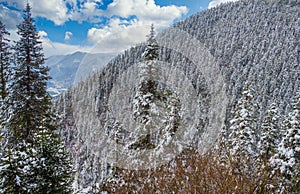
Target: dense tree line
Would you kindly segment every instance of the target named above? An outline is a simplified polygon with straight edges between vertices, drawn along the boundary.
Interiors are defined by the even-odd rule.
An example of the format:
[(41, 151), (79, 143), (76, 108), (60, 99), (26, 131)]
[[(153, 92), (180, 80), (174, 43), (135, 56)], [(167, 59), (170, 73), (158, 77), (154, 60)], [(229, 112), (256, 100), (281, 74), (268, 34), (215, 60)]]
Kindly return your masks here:
[(52, 100), (49, 94), (46, 92), (47, 82), (50, 78), (48, 75), (49, 68), (44, 65), (44, 55), (41, 41), (40, 41), (34, 21), (31, 15), (31, 8), (28, 3), (24, 11), (23, 20), (17, 27), (17, 33), (20, 39), (13, 45), (9, 44), (8, 33), (0, 20), (0, 81), (1, 120), (0, 125), (1, 134), (0, 183), (0, 193), (67, 193), (71, 192), (72, 174), (72, 166), (68, 155), (57, 131), (59, 129), (58, 122), (58, 118), (52, 108)]

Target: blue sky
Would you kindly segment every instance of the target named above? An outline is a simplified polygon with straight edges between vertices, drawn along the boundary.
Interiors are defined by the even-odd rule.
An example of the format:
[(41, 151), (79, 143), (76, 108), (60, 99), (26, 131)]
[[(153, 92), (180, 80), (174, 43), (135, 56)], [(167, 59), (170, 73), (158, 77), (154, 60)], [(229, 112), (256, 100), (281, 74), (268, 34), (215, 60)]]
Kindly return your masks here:
[[(77, 51), (81, 51), (103, 53), (117, 53), (132, 46), (146, 40), (145, 36), (149, 32), (150, 26), (153, 23), (158, 31), (163, 29), (174, 23), (202, 10), (215, 6), (223, 2), (237, 0), (28, 0), (32, 7), (32, 11), (43, 45), (46, 56), (65, 54), (69, 54)], [(27, 0), (0, 0), (0, 20), (4, 23), (11, 34), (11, 39), (17, 40), (16, 29), (16, 25), (22, 21), (22, 11)]]

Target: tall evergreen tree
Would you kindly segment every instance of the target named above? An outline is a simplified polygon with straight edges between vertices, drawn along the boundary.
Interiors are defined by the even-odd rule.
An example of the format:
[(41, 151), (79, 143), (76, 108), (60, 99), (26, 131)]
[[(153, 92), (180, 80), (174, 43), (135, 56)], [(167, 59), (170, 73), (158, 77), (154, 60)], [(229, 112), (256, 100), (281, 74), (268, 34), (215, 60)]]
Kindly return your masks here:
[(9, 97), (11, 108), (11, 118), (9, 122), (9, 127), (18, 139), (32, 141), (32, 134), (38, 130), (42, 125), (43, 127), (45, 119), (51, 117), (50, 112), (51, 99), (49, 95), (46, 91), (47, 82), (50, 78), (48, 75), (49, 68), (44, 66), (44, 56), (41, 42), (38, 35), (34, 21), (31, 15), (31, 8), (28, 3), (24, 11), (24, 12), (23, 22), (17, 26), (18, 30), (17, 32), (20, 38), (20, 40), (16, 42), (14, 49), (15, 59), (14, 63), (15, 63), (12, 82), (11, 93)]
[(7, 95), (7, 83), (9, 78), (9, 74), (10, 56), (10, 51), (9, 40), (5, 37), (10, 35), (8, 31), (6, 29), (3, 23), (0, 20), (0, 97), (3, 101)]
[(292, 109), (283, 123), (284, 136), (278, 148), (278, 153), (274, 155), (271, 159), (271, 165), (273, 165), (275, 169), (281, 176), (279, 181), (282, 186), (283, 192), (290, 193), (300, 193), (300, 92), (298, 92), (294, 98), (292, 104)]
[(261, 133), (260, 138), (258, 144), (258, 149), (260, 157), (262, 160), (267, 161), (277, 152), (277, 147), (280, 142), (281, 138), (281, 127), (279, 121), (279, 114), (277, 109), (277, 105), (276, 103), (272, 103), (270, 107), (267, 111), (261, 128)]
[[(5, 100), (7, 100), (6, 96), (8, 95), (7, 86), (9, 80), (10, 70), (10, 60), (11, 54), (10, 50), (9, 41), (7, 38), (8, 35), (9, 37), (9, 33), (6, 29), (2, 22), (0, 20), (0, 146), (4, 147), (6, 143), (6, 137), (5, 139), (6, 132), (6, 128), (5, 130), (4, 126), (8, 117), (7, 112), (7, 103), (5, 103)], [(0, 158), (3, 151), (0, 147), (0, 156)]]
[[(230, 130), (229, 139), (229, 149), (230, 153), (235, 159), (243, 161), (246, 163), (251, 164), (254, 162), (254, 158), (256, 155), (256, 132), (255, 125), (256, 121), (255, 117), (254, 112), (255, 105), (253, 101), (253, 95), (248, 83), (246, 83), (243, 90), (242, 98), (239, 100), (235, 109), (234, 118), (230, 122), (231, 125), (229, 129)], [(251, 167), (248, 164), (246, 167), (247, 168)], [(245, 169), (248, 170), (250, 169)]]
[(258, 157), (255, 162), (257, 178), (261, 180), (259, 186), (260, 192), (270, 192), (273, 187), (273, 172), (272, 174), (273, 169), (270, 164), (270, 160), (272, 156), (278, 152), (278, 144), (280, 143), (282, 136), (281, 126), (279, 122), (280, 118), (276, 103), (272, 103), (269, 108), (266, 112), (261, 128), (261, 132), (260, 137), (258, 143)]
[(9, 88), (8, 103), (9, 120), (5, 126), (8, 130), (7, 139), (7, 143), (3, 148), (3, 155), (0, 159), (1, 178), (0, 187), (1, 192), (6, 193), (70, 193), (71, 178), (72, 170), (68, 154), (65, 150), (61, 141), (55, 131), (58, 127), (56, 125), (56, 118), (51, 108), (51, 97), (46, 91), (47, 80), (51, 77), (48, 76), (48, 67), (43, 66), (44, 60), (44, 56), (42, 50), (42, 45), (39, 39), (34, 22), (31, 16), (31, 8), (28, 3), (24, 11), (23, 22), (18, 27), (18, 34), (21, 38), (16, 44), (14, 49), (15, 53), (15, 63), (12, 76), (12, 83)]
[(179, 127), (181, 122), (181, 103), (179, 98), (175, 91), (174, 93), (170, 98), (167, 108), (168, 113), (167, 116), (167, 128), (166, 126), (167, 131), (171, 136), (175, 134)]
[(134, 99), (134, 116), (137, 121), (141, 123), (143, 127), (142, 131), (147, 135), (139, 141), (142, 141), (144, 145), (148, 146), (151, 145), (151, 130), (155, 125), (155, 118), (156, 112), (158, 108), (156, 102), (159, 97), (157, 90), (158, 82), (157, 77), (158, 73), (157, 61), (159, 54), (158, 52), (159, 48), (158, 44), (155, 39), (154, 27), (152, 24), (150, 33), (148, 37), (146, 49), (142, 55), (145, 61), (141, 63), (141, 80), (139, 84), (138, 90)]

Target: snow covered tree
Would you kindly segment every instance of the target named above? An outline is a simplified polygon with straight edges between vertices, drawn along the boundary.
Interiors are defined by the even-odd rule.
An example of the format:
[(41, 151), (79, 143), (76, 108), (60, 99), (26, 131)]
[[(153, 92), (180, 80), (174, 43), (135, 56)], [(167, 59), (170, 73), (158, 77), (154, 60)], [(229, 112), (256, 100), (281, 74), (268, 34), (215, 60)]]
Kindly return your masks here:
[(154, 118), (157, 113), (157, 109), (158, 109), (156, 101), (160, 98), (160, 96), (157, 90), (158, 84), (157, 77), (158, 73), (157, 60), (159, 55), (158, 51), (159, 47), (155, 39), (154, 27), (152, 24), (150, 33), (148, 37), (147, 44), (145, 51), (142, 55), (145, 61), (141, 63), (141, 73), (140, 71), (141, 80), (138, 87), (137, 92), (134, 98), (134, 116), (136, 120), (142, 124), (143, 129), (141, 129), (146, 136), (139, 140), (140, 141), (147, 146), (145, 147), (151, 147), (151, 130), (155, 125), (155, 120)]
[(59, 137), (55, 132), (58, 128), (56, 124), (57, 119), (51, 108), (51, 97), (46, 91), (47, 80), (49, 79), (47, 67), (43, 66), (44, 60), (41, 43), (31, 16), (31, 8), (28, 3), (24, 11), (24, 20), (18, 27), (18, 34), (21, 38), (16, 44), (14, 49), (15, 53), (14, 69), (7, 99), (7, 105), (8, 119), (4, 126), (8, 132), (5, 134), (6, 142), (0, 146), (3, 151), (0, 161), (1, 176), (0, 189), (2, 193), (70, 193), (71, 178), (72, 170), (68, 154), (65, 150), (63, 145)]
[(269, 108), (266, 112), (263, 122), (261, 126), (261, 132), (260, 137), (258, 143), (258, 156), (255, 162), (256, 173), (259, 184), (258, 185), (259, 191), (265, 193), (269, 193), (274, 187), (274, 182), (272, 170), (274, 170), (270, 164), (270, 160), (273, 155), (278, 152), (278, 146), (281, 140), (282, 136), (281, 126), (279, 122), (280, 116), (277, 108), (278, 106), (276, 103), (272, 103)]
[(0, 188), (3, 193), (71, 193), (72, 167), (69, 161), (68, 154), (66, 154), (64, 146), (55, 133), (45, 130), (43, 131), (39, 131), (39, 134), (35, 134), (36, 140), (34, 144), (24, 141), (15, 145), (9, 144), (5, 147), (4, 153), (0, 161), (0, 175), (2, 178), (0, 182)]
[(8, 95), (7, 86), (9, 80), (10, 64), (10, 58), (11, 54), (10, 50), (9, 41), (7, 38), (8, 35), (9, 37), (9, 33), (6, 29), (2, 22), (0, 20), (0, 158), (3, 151), (2, 149), (3, 149), (7, 141), (5, 137), (6, 133), (6, 129), (4, 127), (5, 122), (7, 119), (7, 103), (4, 101), (7, 100), (6, 96)]
[(154, 26), (152, 23), (151, 28), (149, 36), (148, 34), (147, 46), (145, 51), (142, 56), (144, 57), (145, 61), (150, 61), (158, 59), (159, 55), (158, 50), (159, 52), (159, 46), (155, 38), (155, 33)]
[(5, 37), (10, 35), (8, 31), (6, 29), (3, 23), (0, 20), (0, 98), (4, 100), (7, 95), (7, 83), (9, 78), (9, 74), (10, 56), (10, 51), (9, 40)]
[(284, 135), (282, 140), (278, 148), (278, 152), (275, 156), (271, 158), (271, 165), (273, 165), (275, 169), (282, 177), (279, 181), (282, 185), (282, 191), (290, 193), (300, 193), (300, 92), (298, 92), (295, 97), (292, 103), (292, 110), (284, 121), (283, 125)]
[(214, 147), (214, 151), (218, 160), (217, 161), (222, 165), (227, 165), (228, 161), (230, 155), (228, 149), (228, 133), (224, 125), (221, 130), (218, 136), (218, 140), (216, 146)]
[(230, 121), (230, 125), (229, 131), (230, 129), (229, 140), (229, 150), (231, 155), (236, 159), (247, 162), (252, 163), (252, 161), (256, 155), (256, 133), (255, 124), (257, 121), (255, 118), (254, 111), (255, 105), (253, 101), (253, 95), (248, 83), (246, 83), (243, 90), (242, 97), (238, 102), (235, 109), (234, 118)]
[(33, 146), (36, 150), (36, 155), (34, 156), (37, 161), (35, 166), (32, 168), (32, 172), (30, 172), (34, 175), (30, 178), (30, 183), (35, 186), (31, 189), (35, 193), (71, 193), (72, 189), (71, 190), (72, 176), (73, 172), (69, 157), (65, 150), (65, 145), (60, 140), (58, 135), (52, 131), (47, 129), (38, 131), (35, 135), (36, 139), (35, 145)]
[(267, 111), (261, 128), (261, 133), (260, 138), (258, 144), (258, 149), (259, 155), (260, 157), (263, 161), (268, 160), (277, 152), (277, 147), (280, 142), (281, 138), (281, 127), (279, 121), (280, 116), (279, 115), (276, 103), (272, 103), (270, 107)]
[(181, 103), (179, 98), (177, 94), (174, 91), (174, 93), (170, 98), (167, 109), (168, 113), (167, 118), (167, 127), (166, 127), (168, 134), (172, 135), (171, 136), (175, 134), (179, 127), (181, 122)]
[(24, 15), (22, 23), (17, 26), (18, 28), (17, 32), (20, 37), (20, 40), (16, 42), (14, 49), (15, 59), (14, 63), (15, 63), (13, 70), (11, 92), (9, 96), (9, 101), (11, 112), (9, 123), (9, 127), (12, 131), (16, 139), (33, 141), (33, 133), (37, 131), (47, 118), (51, 117), (50, 113), (51, 107), (51, 99), (49, 95), (46, 91), (47, 81), (49, 80), (48, 71), (49, 71), (48, 67), (43, 66), (44, 62), (44, 55), (42, 51), (42, 46), (33, 20), (31, 16), (31, 8), (28, 3), (24, 11)]
[(32, 148), (32, 144), (24, 141), (25, 142), (20, 142), (14, 145), (10, 144), (6, 145), (4, 150), (3, 155), (0, 159), (0, 175), (1, 179), (0, 184), (0, 189), (1, 193), (30, 193), (31, 189), (35, 184), (30, 184), (30, 177), (33, 177), (32, 169), (36, 166), (37, 158), (32, 156), (36, 155), (36, 151)]

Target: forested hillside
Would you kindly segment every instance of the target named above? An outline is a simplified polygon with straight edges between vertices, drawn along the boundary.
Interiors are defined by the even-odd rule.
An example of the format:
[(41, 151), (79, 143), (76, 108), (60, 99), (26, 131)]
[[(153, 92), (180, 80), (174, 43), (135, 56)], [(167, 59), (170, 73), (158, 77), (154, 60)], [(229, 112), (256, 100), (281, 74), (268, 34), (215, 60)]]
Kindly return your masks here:
[[(244, 161), (245, 165), (235, 169), (244, 172), (243, 176), (252, 177), (251, 173), (263, 168), (256, 166), (267, 163), (264, 167), (273, 164), (273, 173), (286, 173), (277, 168), (289, 169), (285, 175), (287, 182), (280, 186), (285, 190), (290, 185), (299, 184), (299, 95), (300, 87), (299, 46), (300, 6), (297, 0), (284, 1), (252, 0), (227, 4), (201, 12), (159, 33), (155, 38), (151, 32), (147, 43), (133, 47), (117, 57), (100, 70), (69, 90), (58, 99), (56, 106), (63, 117), (62, 130), (76, 168), (75, 187), (79, 190), (106, 181), (116, 174), (116, 169), (138, 170), (153, 169), (170, 165), (183, 150), (192, 149), (201, 155), (212, 149), (231, 148), (221, 151), (225, 162), (233, 156), (238, 156), (239, 161), (234, 160), (231, 165)], [(262, 159), (263, 142), (261, 138), (271, 136), (270, 122), (266, 121), (270, 113), (278, 114), (276, 127), (271, 128), (280, 131), (271, 141), (277, 139), (275, 148)], [(142, 191), (150, 175), (139, 174), (145, 182), (137, 182), (133, 189)], [(156, 53), (155, 48), (157, 48), (157, 56), (148, 58), (144, 54), (150, 51)], [(279, 164), (285, 157), (294, 159), (292, 161), (282, 162), (283, 166)], [(167, 191), (180, 191), (177, 185)], [(125, 172), (124, 180), (133, 180)], [(147, 87), (147, 92), (143, 93), (143, 87)], [(262, 188), (256, 188), (256, 193)], [(152, 84), (149, 80), (156, 80)], [(138, 102), (144, 106), (139, 107)]]

